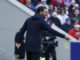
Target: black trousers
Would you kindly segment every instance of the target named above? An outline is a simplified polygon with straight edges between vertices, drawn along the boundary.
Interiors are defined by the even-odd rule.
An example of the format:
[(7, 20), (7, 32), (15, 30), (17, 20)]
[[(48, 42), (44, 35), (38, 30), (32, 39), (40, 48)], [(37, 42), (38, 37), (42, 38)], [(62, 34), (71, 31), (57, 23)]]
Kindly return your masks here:
[(32, 52), (28, 51), (26, 52), (27, 54), (27, 60), (40, 60), (40, 53)]
[(45, 56), (45, 60), (49, 60), (50, 56), (51, 53), (52, 59), (53, 60), (58, 60), (56, 58), (56, 54), (55, 47), (51, 47), (51, 45), (46, 51)]

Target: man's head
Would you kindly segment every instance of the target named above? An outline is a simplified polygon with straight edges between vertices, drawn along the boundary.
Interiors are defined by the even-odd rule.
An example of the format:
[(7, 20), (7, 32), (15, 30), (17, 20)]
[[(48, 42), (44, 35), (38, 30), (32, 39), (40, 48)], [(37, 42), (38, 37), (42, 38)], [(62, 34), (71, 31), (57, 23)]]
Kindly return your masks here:
[(53, 4), (49, 4), (49, 8), (51, 11), (54, 7)]
[(57, 17), (57, 13), (58, 12), (54, 11), (53, 10), (52, 17), (56, 18)]
[(69, 25), (71, 24), (71, 19), (70, 18), (66, 18), (66, 24)]
[(69, 10), (69, 6), (65, 6), (65, 10), (68, 11)]
[(37, 8), (37, 13), (45, 17), (48, 13), (48, 9), (46, 7), (40, 6)]
[(79, 23), (77, 21), (74, 26), (74, 29), (77, 31), (79, 31), (80, 27)]
[(71, 4), (74, 5), (75, 5), (75, 0), (72, 0)]
[(31, 4), (31, 0), (27, 0), (27, 4)]
[(77, 17), (79, 13), (79, 10), (77, 9), (75, 9), (74, 13)]
[(44, 6), (46, 4), (46, 0), (41, 0), (41, 2)]
[(75, 9), (79, 9), (79, 4), (76, 3), (74, 6)]

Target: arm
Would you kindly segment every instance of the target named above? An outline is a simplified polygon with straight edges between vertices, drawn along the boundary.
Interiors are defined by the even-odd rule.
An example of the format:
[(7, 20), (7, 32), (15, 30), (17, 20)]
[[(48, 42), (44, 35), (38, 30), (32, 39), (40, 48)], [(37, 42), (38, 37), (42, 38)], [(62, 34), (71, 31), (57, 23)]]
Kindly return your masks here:
[(60, 37), (65, 38), (65, 35), (62, 34), (54, 30), (43, 20), (41, 20), (42, 26), (42, 28), (46, 30), (55, 35)]
[(16, 40), (17, 38), (16, 43), (21, 43), (22, 42), (24, 38), (24, 34), (27, 29), (27, 19), (24, 24), (18, 33), (15, 37)]

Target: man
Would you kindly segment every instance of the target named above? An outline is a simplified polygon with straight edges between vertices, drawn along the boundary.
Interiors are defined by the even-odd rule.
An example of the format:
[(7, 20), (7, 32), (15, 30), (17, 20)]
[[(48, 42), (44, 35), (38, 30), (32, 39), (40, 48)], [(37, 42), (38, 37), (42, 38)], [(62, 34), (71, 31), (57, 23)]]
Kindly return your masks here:
[(39, 6), (43, 6), (47, 8), (48, 10), (49, 8), (49, 6), (48, 6), (46, 1), (48, 0), (41, 0), (40, 4), (39, 2), (38, 5), (35, 7), (38, 8)]
[(23, 4), (26, 6), (31, 9), (31, 10), (36, 11), (36, 10), (35, 6), (31, 3), (31, 0), (27, 0), (26, 3), (27, 4)]
[[(56, 36), (52, 34), (47, 31), (44, 31), (43, 34), (43, 41), (47, 43), (43, 43), (43, 48), (46, 52), (45, 53), (45, 60), (49, 60), (51, 54), (52, 57), (52, 60), (57, 60), (56, 56), (56, 52), (55, 48), (57, 47), (57, 40), (55, 43)], [(52, 12), (51, 16), (47, 21), (47, 22), (51, 27), (52, 25), (53, 24), (54, 24), (60, 28), (61, 27), (61, 23), (59, 19), (57, 17), (57, 12), (53, 11), (53, 14)]]
[(66, 23), (61, 26), (62, 30), (63, 30), (68, 33), (70, 30), (71, 29), (73, 28), (73, 24), (71, 24), (71, 20), (72, 19), (68, 18), (66, 19)]
[(77, 21), (74, 26), (74, 28), (72, 28), (69, 32), (69, 34), (73, 37), (78, 40), (80, 40), (80, 25)]
[(57, 12), (55, 11), (53, 11), (51, 16), (50, 19), (49, 17), (47, 21), (50, 26), (53, 24), (54, 24), (59, 27), (61, 27), (61, 23), (59, 19), (57, 17)]
[(52, 5), (54, 4), (49, 4), (49, 14), (52, 15), (52, 12), (55, 11), (55, 6)]
[(20, 43), (22, 42), (23, 38), (25, 32), (27, 31), (26, 38), (26, 44), (24, 45), (26, 45), (25, 49), (26, 47), (27, 56), (27, 60), (40, 60), (40, 55), (41, 45), (42, 35), (42, 31), (45, 30), (46, 30), (52, 33), (57, 36), (59, 36), (63, 38), (68, 38), (68, 37), (60, 33), (55, 31), (56, 30), (51, 29), (49, 25), (48, 27), (48, 25), (44, 20), (44, 18), (48, 12), (48, 9), (47, 11), (46, 7), (45, 7), (42, 6), (38, 7), (36, 12), (35, 15), (27, 19), (22, 28), (20, 29), (19, 34), (18, 40), (16, 42), (16, 47), (18, 48), (22, 45)]
[(73, 24), (76, 24), (74, 23), (79, 22), (80, 24), (80, 19), (79, 10), (77, 9), (75, 9), (73, 14), (71, 15), (70, 16), (72, 25)]

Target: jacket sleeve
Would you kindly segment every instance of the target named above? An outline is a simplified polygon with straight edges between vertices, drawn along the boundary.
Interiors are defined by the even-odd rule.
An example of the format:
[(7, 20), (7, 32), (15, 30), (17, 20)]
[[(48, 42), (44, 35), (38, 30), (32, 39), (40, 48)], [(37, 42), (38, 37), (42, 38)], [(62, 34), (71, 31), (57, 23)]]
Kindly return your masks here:
[(57, 36), (64, 38), (66, 36), (52, 29), (45, 21), (46, 20), (41, 20), (42, 27), (43, 29), (48, 31), (54, 35)]
[(19, 41), (18, 36), (19, 38), (19, 32), (17, 32), (15, 36), (15, 41), (16, 43), (18, 39)]
[(16, 43), (21, 43), (23, 41), (24, 37), (24, 33), (26, 32), (27, 28), (27, 19), (18, 33), (15, 37), (16, 40), (17, 38)]

